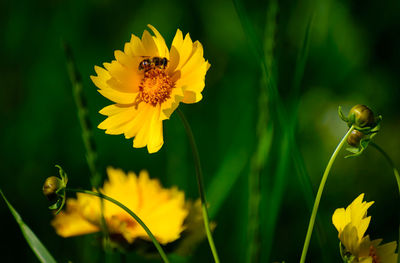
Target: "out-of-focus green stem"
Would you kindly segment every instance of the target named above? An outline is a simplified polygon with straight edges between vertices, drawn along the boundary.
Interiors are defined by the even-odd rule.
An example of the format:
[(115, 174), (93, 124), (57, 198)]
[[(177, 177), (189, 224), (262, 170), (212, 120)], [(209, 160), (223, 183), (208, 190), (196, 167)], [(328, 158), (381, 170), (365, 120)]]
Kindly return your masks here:
[[(398, 188), (399, 195), (400, 197), (400, 177), (398, 169), (395, 166), (393, 161), (390, 157), (381, 147), (376, 144), (372, 142), (370, 142), (371, 145), (382, 154), (387, 161), (391, 167), (395, 176)], [(398, 263), (400, 263), (400, 245), (399, 243), (398, 246)], [(399, 240), (398, 242), (400, 243), (400, 225), (399, 228)]]
[(92, 134), (91, 123), (88, 116), (88, 112), (86, 104), (86, 100), (83, 94), (83, 89), (82, 80), (81, 76), (76, 67), (71, 48), (67, 43), (63, 43), (64, 51), (65, 52), (67, 68), (70, 80), (72, 85), (74, 98), (77, 108), (79, 121), (82, 131), (82, 137), (84, 144), (86, 152), (86, 157), (87, 161), (91, 174), (91, 182), (94, 187), (99, 187), (102, 180), (101, 175), (98, 171), (97, 166), (97, 154), (95, 148), (95, 144), (93, 140)]
[(154, 236), (150, 230), (140, 218), (132, 211), (127, 207), (118, 201), (106, 195), (100, 193), (87, 190), (75, 189), (66, 188), (66, 191), (70, 192), (81, 193), (96, 196), (105, 200), (109, 201), (113, 203), (121, 208), (134, 218), (143, 228), (146, 232), (153, 243), (154, 244), (162, 259), (165, 263), (169, 263), (169, 261), (166, 255), (161, 246)]
[[(83, 92), (82, 78), (76, 66), (72, 51), (69, 45), (65, 42), (63, 42), (63, 46), (66, 58), (66, 63), (69, 76), (72, 85), (72, 89), (75, 102), (77, 109), (78, 117), (82, 132), (82, 137), (84, 144), (86, 152), (86, 158), (91, 175), (90, 179), (91, 185), (97, 189), (99, 188), (102, 180), (102, 175), (98, 172), (97, 158), (97, 154), (95, 145), (92, 134), (91, 123), (88, 114), (87, 104)], [(109, 236), (107, 227), (104, 219), (103, 210), (103, 199), (100, 199), (101, 207), (101, 227), (104, 239), (105, 248), (107, 248), (109, 240)]]
[(371, 147), (372, 146), (382, 154), (387, 161), (391, 167), (392, 169), (397, 182), (398, 190), (400, 196), (400, 177), (398, 169), (395, 167), (394, 163), (390, 157), (381, 147), (376, 144), (372, 142), (370, 142)]
[(201, 165), (200, 158), (194, 136), (190, 126), (182, 111), (178, 107), (177, 111), (182, 121), (189, 140), (190, 145), (192, 152), (194, 160), (199, 193), (201, 201), (203, 219), (207, 237), (215, 262), (218, 263), (220, 262), (219, 259), (212, 235), (210, 227), (209, 220), (207, 205), (205, 194), (204, 183)]
[(308, 228), (305, 240), (301, 257), (300, 262), (300, 263), (304, 263), (306, 258), (307, 253), (311, 238), (316, 217), (319, 205), (325, 184), (327, 180), (329, 173), (336, 158), (341, 149), (345, 143), (347, 138), (354, 129), (354, 126), (351, 126), (350, 128), (337, 146), (330, 159), (323, 174), (315, 200), (312, 212), (310, 219)]

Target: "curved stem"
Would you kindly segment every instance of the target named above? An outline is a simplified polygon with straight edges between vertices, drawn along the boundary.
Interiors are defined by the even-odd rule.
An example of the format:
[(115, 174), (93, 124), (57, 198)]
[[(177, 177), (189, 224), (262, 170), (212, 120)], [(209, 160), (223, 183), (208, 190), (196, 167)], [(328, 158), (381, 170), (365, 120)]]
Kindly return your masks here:
[(315, 199), (313, 208), (309, 223), (305, 241), (304, 244), (300, 261), (300, 263), (304, 263), (306, 258), (307, 253), (314, 225), (318, 209), (322, 194), (327, 179), (332, 166), (338, 154), (345, 143), (347, 138), (354, 129), (354, 126), (351, 126), (350, 128), (337, 146), (330, 159), (327, 165), (321, 180), (317, 194)]
[(220, 262), (219, 259), (212, 235), (209, 223), (209, 219), (204, 187), (204, 183), (201, 165), (200, 158), (194, 136), (189, 124), (184, 115), (182, 111), (179, 108), (177, 111), (182, 121), (189, 140), (190, 145), (192, 152), (194, 160), (196, 172), (196, 177), (198, 185), (198, 188), (202, 206), (202, 212), (205, 229), (208, 240), (215, 262), (218, 263)]
[(396, 179), (399, 193), (400, 196), (400, 177), (398, 169), (395, 167), (394, 163), (390, 157), (381, 147), (376, 144), (372, 142), (370, 142), (370, 146), (371, 145), (383, 155), (393, 170), (394, 175)]
[[(382, 154), (387, 161), (391, 167), (392, 169), (397, 182), (398, 190), (400, 196), (400, 177), (398, 169), (395, 166), (393, 161), (390, 157), (381, 147), (376, 144), (372, 142), (370, 142), (371, 145)], [(400, 245), (398, 245), (398, 255), (400, 255)], [(399, 227), (399, 243), (400, 241), (400, 225)], [(400, 263), (400, 258), (399, 256), (398, 261)]]
[(148, 235), (158, 251), (161, 257), (165, 263), (169, 263), (169, 261), (166, 255), (161, 246), (154, 236), (150, 230), (140, 218), (132, 211), (127, 207), (118, 201), (110, 197), (105, 195), (98, 192), (88, 191), (90, 190), (72, 189), (66, 188), (66, 191), (70, 192), (81, 193), (96, 196), (111, 202), (118, 206), (124, 210), (130, 215), (141, 225)]

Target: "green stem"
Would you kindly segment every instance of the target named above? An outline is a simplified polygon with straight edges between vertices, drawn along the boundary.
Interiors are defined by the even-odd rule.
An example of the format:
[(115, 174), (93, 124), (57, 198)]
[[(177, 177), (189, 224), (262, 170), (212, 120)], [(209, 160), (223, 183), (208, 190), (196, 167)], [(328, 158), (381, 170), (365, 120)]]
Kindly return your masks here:
[(84, 144), (86, 152), (86, 157), (87, 161), (91, 174), (91, 182), (94, 187), (99, 187), (102, 180), (102, 175), (98, 171), (97, 158), (97, 154), (95, 145), (92, 134), (91, 123), (89, 118), (86, 100), (84, 96), (83, 91), (82, 78), (76, 67), (76, 64), (70, 47), (67, 43), (63, 43), (64, 51), (65, 52), (67, 68), (70, 80), (72, 85), (74, 98), (77, 108), (79, 122), (82, 130), (82, 137)]
[[(90, 179), (92, 186), (98, 189), (102, 180), (102, 174), (98, 170), (96, 146), (92, 134), (92, 125), (89, 118), (86, 99), (83, 93), (83, 89), (82, 78), (76, 66), (72, 51), (67, 42), (63, 42), (63, 46), (66, 58), (66, 63), (69, 76), (72, 86), (73, 94), (77, 110), (79, 122), (81, 127), (82, 137), (86, 153), (86, 159), (91, 175)], [(101, 199), (101, 228), (103, 235), (104, 247), (107, 251), (109, 243), (109, 235), (103, 213), (104, 208), (103, 199)]]
[(201, 165), (199, 153), (197, 147), (192, 130), (182, 111), (179, 108), (177, 111), (182, 121), (189, 140), (189, 141), (193, 156), (195, 165), (197, 184), (198, 182), (198, 188), (202, 206), (202, 212), (205, 229), (208, 240), (215, 262), (218, 263), (220, 262), (219, 259), (212, 235), (210, 227), (209, 220), (207, 205), (205, 194), (203, 177)]
[(370, 142), (370, 146), (371, 145), (383, 155), (391, 167), (393, 171), (394, 175), (396, 179), (399, 193), (400, 196), (400, 177), (398, 169), (395, 167), (394, 163), (390, 157), (381, 147), (376, 144), (372, 142)]
[[(370, 142), (371, 145), (382, 154), (387, 161), (391, 167), (392, 169), (397, 182), (398, 190), (400, 196), (400, 177), (398, 169), (395, 166), (393, 161), (390, 157), (381, 147), (376, 144), (372, 142)], [(400, 263), (400, 244), (398, 244), (398, 263)], [(399, 227), (399, 243), (400, 241), (400, 225)]]
[(110, 197), (105, 195), (98, 192), (88, 191), (90, 190), (72, 189), (66, 188), (66, 191), (70, 192), (81, 193), (82, 193), (99, 197), (103, 199), (111, 202), (118, 206), (124, 210), (130, 215), (141, 225), (148, 235), (158, 251), (162, 259), (165, 263), (169, 263), (169, 261), (166, 255), (161, 246), (154, 236), (150, 230), (140, 218), (132, 211), (127, 207), (118, 201)]
[(305, 241), (304, 244), (300, 261), (300, 263), (304, 263), (306, 258), (307, 253), (310, 242), (315, 221), (319, 205), (324, 187), (333, 164), (338, 154), (345, 143), (347, 138), (354, 129), (354, 126), (351, 126), (350, 128), (337, 146), (330, 159), (327, 165), (321, 180), (317, 194), (315, 199), (313, 208), (309, 223)]

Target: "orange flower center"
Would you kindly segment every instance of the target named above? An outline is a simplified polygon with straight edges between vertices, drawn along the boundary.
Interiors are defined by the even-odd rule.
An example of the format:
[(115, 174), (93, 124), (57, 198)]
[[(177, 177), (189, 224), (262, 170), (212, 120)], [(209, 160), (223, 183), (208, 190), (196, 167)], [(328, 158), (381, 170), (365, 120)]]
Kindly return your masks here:
[(369, 256), (371, 256), (373, 261), (371, 262), (374, 263), (381, 263), (381, 261), (379, 259), (378, 255), (376, 253), (376, 249), (375, 247), (371, 245), (369, 249)]
[(139, 90), (140, 92), (139, 97), (140, 101), (143, 101), (154, 106), (163, 103), (166, 99), (170, 98), (171, 92), (175, 85), (175, 84), (165, 72), (165, 70), (157, 67), (155, 67), (146, 71), (142, 80), (139, 86)]

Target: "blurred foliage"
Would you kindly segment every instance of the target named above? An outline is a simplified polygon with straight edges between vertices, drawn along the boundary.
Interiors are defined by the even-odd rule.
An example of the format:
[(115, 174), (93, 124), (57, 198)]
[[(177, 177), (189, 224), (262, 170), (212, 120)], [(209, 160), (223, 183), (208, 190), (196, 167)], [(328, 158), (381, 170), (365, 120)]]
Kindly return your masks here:
[[(46, 199), (42, 196), (41, 187), (46, 178), (57, 173), (54, 164), (61, 164), (68, 172), (71, 186), (90, 188), (90, 179), (72, 89), (68, 78), (61, 39), (70, 42), (80, 72), (83, 77), (83, 89), (88, 101), (89, 117), (95, 127), (104, 118), (96, 112), (109, 103), (96, 90), (88, 77), (94, 74), (94, 66), (112, 60), (114, 50), (123, 48), (132, 33), (140, 36), (148, 23), (154, 25), (170, 44), (177, 28), (203, 44), (206, 58), (211, 64), (206, 80), (203, 100), (198, 104), (181, 106), (192, 126), (202, 160), (206, 186), (212, 186), (209, 191), (210, 210), (217, 224), (214, 235), (222, 262), (243, 262), (245, 257), (249, 160), (256, 147), (256, 129), (261, 76), (260, 68), (231, 1), (185, 1), (181, 0), (161, 1), (77, 1), (21, 1), (2, 0), (0, 4), (0, 47), (1, 63), (0, 116), (2, 120), (0, 142), (0, 159), (2, 170), (0, 185), (9, 200), (48, 249), (61, 262), (100, 262), (99, 245), (93, 236), (64, 239), (56, 235), (49, 223), (52, 217)], [(399, 81), (400, 39), (399, 1), (347, 1), (343, 0), (301, 1), (278, 1), (274, 55), (277, 86), (287, 109), (291, 100), (300, 100), (296, 138), (315, 192), (324, 168), (335, 146), (346, 131), (346, 125), (337, 116), (337, 106), (342, 105), (345, 113), (355, 104), (364, 104), (383, 116), (381, 131), (374, 139), (400, 166), (400, 109), (397, 105), (400, 97)], [(322, 198), (319, 213), (324, 231), (321, 239), (329, 254), (326, 262), (337, 262), (339, 258), (337, 233), (331, 222), (331, 215), (336, 208), (345, 206), (361, 192), (366, 193), (366, 200), (376, 201), (370, 210), (373, 219), (368, 233), (374, 238), (382, 237), (386, 241), (396, 240), (399, 220), (397, 187), (390, 168), (376, 150), (368, 148), (359, 158), (345, 159), (343, 150), (334, 166)], [(106, 136), (102, 130), (94, 129), (93, 133), (99, 155), (98, 160), (102, 173), (108, 165), (128, 170), (148, 169), (152, 177), (160, 178), (165, 186), (177, 185), (191, 200), (198, 197), (193, 164), (183, 127), (177, 115), (164, 123), (165, 144), (159, 153), (148, 155), (146, 149), (132, 149), (132, 140), (126, 140), (122, 136)], [(299, 260), (310, 213), (295, 173), (294, 164), (290, 164), (287, 170), (286, 183), (270, 260), (292, 262)], [(6, 206), (1, 204), (0, 210), (3, 226), (0, 231), (2, 247), (0, 262), (32, 262), (35, 256), (26, 244)], [(297, 57), (311, 12), (315, 13), (310, 39), (309, 54), (299, 96), (293, 99), (291, 91)], [(268, 2), (244, 1), (243, 6), (261, 40), (264, 35)], [(212, 262), (208, 244), (205, 240), (194, 252), (190, 262)], [(319, 262), (322, 256), (314, 234), (306, 261)], [(261, 175), (263, 183), (273, 180), (275, 170), (268, 163)], [(219, 198), (219, 188), (228, 199), (216, 202), (217, 208), (213, 208), (213, 201)], [(130, 252), (128, 259), (142, 262), (144, 258)], [(231, 179), (227, 185), (215, 176)], [(278, 151), (278, 145), (274, 144), (270, 155)], [(260, 212), (269, 210), (261, 202)]]

